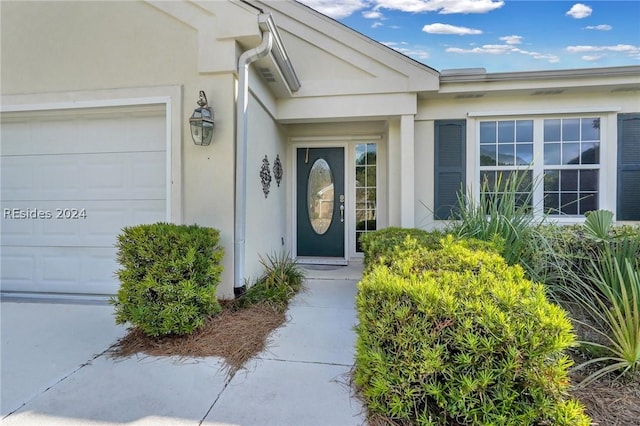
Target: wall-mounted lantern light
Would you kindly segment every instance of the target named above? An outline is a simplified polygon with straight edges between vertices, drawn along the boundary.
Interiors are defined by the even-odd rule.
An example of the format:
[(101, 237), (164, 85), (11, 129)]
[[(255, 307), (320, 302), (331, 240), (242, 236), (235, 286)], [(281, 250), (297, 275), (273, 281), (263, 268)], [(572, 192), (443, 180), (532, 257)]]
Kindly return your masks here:
[(214, 129), (214, 114), (212, 110), (208, 105), (207, 99), (204, 91), (199, 91), (199, 99), (196, 103), (200, 106), (194, 110), (192, 115), (189, 120), (192, 138), (196, 145), (202, 145), (206, 146), (210, 144), (213, 137)]

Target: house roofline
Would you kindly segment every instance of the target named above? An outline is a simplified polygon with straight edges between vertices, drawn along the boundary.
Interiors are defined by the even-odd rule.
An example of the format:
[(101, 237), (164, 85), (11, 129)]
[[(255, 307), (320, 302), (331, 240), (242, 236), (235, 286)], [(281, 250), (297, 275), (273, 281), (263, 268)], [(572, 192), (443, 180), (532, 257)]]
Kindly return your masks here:
[(290, 0), (287, 2), (297, 6), (325, 21), (331, 24), (335, 25), (352, 34), (360, 38), (366, 42), (381, 49), (386, 53), (391, 54), (408, 63), (422, 70), (437, 75), (441, 74), (435, 69), (396, 50), (346, 25), (335, 19), (316, 10), (297, 0)]
[(640, 66), (627, 66), (592, 68), (528, 71), (488, 73), (483, 69), (461, 69), (443, 70), (440, 75), (440, 83), (472, 83), (495, 82), (520, 81), (551, 80), (563, 79), (592, 78), (631, 77), (640, 76)]

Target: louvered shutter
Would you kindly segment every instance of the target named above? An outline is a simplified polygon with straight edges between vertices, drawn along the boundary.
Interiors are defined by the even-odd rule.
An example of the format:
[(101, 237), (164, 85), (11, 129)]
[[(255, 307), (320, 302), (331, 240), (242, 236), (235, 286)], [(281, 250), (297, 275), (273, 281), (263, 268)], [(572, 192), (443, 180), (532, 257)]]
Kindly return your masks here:
[(618, 114), (618, 169), (617, 208), (617, 220), (640, 220), (640, 113), (632, 114)]
[(464, 186), (465, 178), (466, 124), (465, 120), (444, 120), (435, 122), (435, 150), (434, 154), (435, 164), (435, 175), (434, 180), (435, 188), (434, 215), (436, 220), (445, 220), (457, 217), (455, 210), (458, 203), (458, 195)]

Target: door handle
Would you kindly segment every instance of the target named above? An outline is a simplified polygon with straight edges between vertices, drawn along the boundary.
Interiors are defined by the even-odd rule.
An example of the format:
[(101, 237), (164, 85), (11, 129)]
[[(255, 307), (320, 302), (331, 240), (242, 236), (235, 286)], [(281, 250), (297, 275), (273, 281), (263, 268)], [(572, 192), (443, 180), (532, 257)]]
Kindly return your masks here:
[(345, 208), (343, 204), (341, 204), (340, 207), (340, 221), (343, 222), (344, 222), (344, 212)]

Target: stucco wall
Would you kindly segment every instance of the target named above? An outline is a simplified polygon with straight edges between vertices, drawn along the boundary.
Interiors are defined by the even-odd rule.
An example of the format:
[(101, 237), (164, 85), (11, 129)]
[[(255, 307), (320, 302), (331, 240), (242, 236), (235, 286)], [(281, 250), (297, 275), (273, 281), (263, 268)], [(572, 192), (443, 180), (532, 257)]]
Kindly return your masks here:
[[(285, 132), (274, 120), (252, 94), (249, 99), (248, 114), (248, 121), (247, 194), (246, 239), (245, 256), (246, 262), (245, 277), (251, 281), (262, 275), (263, 269), (258, 260), (260, 256), (272, 255), (289, 252), (286, 224), (287, 208), (287, 181), (293, 178), (286, 171), (289, 151), (287, 148)], [(263, 192), (260, 173), (265, 154), (268, 158), (271, 181), (269, 191), (266, 198)], [(274, 162), (278, 154), (284, 171), (283, 179), (278, 187), (273, 170)]]
[[(235, 77), (232, 69), (215, 73), (201, 73), (199, 69), (199, 33), (193, 27), (144, 2), (11, 2), (2, 3), (1, 30), (2, 94), (18, 99), (29, 94), (40, 95), (49, 102), (62, 102), (70, 100), (68, 93), (83, 93), (83, 99), (90, 99), (98, 90), (102, 98), (112, 90), (114, 98), (137, 98), (142, 87), (181, 87), (181, 94), (171, 108), (180, 110), (180, 117), (172, 144), (177, 147), (182, 163), (176, 165), (180, 178), (172, 183), (171, 197), (183, 200), (178, 207), (183, 223), (215, 227), (222, 231), (222, 242), (225, 248), (223, 281), (219, 288), (219, 295), (227, 298), (233, 296), (233, 243), (234, 181)], [(204, 90), (215, 113), (216, 129), (213, 143), (207, 147), (195, 146), (191, 140), (188, 119), (196, 105), (199, 90)], [(227, 62), (231, 64), (235, 62), (236, 49), (228, 49), (229, 40), (225, 40), (219, 51), (231, 56)], [(238, 9), (238, 22), (252, 18), (255, 27), (255, 17)], [(207, 46), (216, 53), (216, 47)]]

